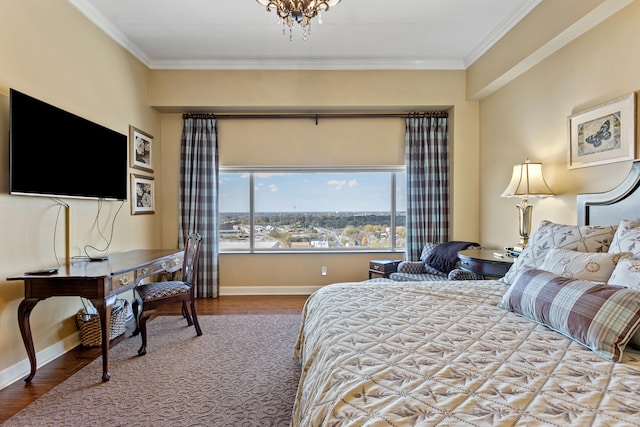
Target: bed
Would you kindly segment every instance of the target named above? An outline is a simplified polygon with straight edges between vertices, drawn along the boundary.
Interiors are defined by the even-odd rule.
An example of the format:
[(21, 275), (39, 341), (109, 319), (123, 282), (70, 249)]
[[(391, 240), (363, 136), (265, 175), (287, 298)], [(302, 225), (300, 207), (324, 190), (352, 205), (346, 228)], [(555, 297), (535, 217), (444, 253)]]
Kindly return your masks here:
[[(625, 182), (608, 193), (578, 196), (578, 225), (564, 225), (543, 221), (505, 279), (479, 281), (339, 283), (324, 287), (312, 294), (304, 306), (302, 323), (294, 355), (303, 367), (293, 411), (291, 426), (640, 426), (640, 279), (640, 227), (638, 221), (640, 201), (640, 164), (635, 161)], [(580, 298), (594, 297), (604, 305), (584, 308), (589, 313), (562, 307), (570, 290)], [(549, 305), (538, 303), (553, 290)]]

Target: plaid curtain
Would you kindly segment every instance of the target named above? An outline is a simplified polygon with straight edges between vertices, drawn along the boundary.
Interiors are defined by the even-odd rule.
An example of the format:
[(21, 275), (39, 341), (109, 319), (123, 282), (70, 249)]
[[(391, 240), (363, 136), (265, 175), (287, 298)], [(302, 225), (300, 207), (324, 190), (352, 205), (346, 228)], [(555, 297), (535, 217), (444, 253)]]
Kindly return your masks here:
[(217, 124), (213, 114), (196, 114), (190, 113), (183, 115), (183, 131), (181, 145), (179, 228), (179, 245), (183, 248), (186, 237), (192, 232), (199, 232), (203, 237), (202, 241), (196, 291), (196, 297), (211, 297), (216, 298), (218, 294), (218, 240), (217, 236), (218, 208), (218, 171)]
[(449, 240), (449, 191), (448, 168), (448, 116), (445, 112), (411, 114), (406, 121), (405, 153), (407, 185), (407, 209), (406, 254), (407, 260), (419, 260), (424, 244), (445, 242)]

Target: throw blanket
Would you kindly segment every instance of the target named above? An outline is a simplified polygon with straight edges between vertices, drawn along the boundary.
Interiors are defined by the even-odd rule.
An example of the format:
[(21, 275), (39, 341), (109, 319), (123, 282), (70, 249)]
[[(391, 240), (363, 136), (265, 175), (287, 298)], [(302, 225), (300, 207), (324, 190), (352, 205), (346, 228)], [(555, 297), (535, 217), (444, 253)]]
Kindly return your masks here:
[(453, 241), (449, 242), (443, 243), (435, 247), (427, 259), (426, 263), (430, 266), (446, 274), (456, 268), (458, 261), (457, 253), (472, 246), (480, 246), (478, 243), (461, 241)]

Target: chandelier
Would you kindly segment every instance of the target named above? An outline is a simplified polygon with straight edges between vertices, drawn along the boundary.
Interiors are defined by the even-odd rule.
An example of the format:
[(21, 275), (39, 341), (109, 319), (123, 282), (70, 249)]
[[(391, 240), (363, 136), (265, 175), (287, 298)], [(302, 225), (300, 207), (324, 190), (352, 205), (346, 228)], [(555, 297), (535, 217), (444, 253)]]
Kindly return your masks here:
[(289, 32), (290, 40), (293, 41), (292, 28), (296, 22), (303, 28), (303, 39), (306, 41), (311, 33), (311, 20), (318, 15), (318, 23), (322, 24), (321, 11), (327, 11), (342, 0), (256, 0), (261, 4), (265, 6), (269, 13), (274, 7), (278, 18), (278, 24), (283, 25), (283, 35), (286, 35), (286, 29), (289, 28)]

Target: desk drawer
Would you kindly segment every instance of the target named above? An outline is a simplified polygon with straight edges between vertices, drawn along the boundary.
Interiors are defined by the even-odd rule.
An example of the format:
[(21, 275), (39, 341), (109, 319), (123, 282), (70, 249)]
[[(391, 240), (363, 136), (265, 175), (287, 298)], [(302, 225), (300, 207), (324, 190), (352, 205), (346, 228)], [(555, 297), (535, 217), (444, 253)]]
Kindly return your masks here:
[(174, 272), (181, 269), (183, 261), (183, 255), (181, 254), (170, 259), (166, 259), (156, 262), (144, 267), (138, 268), (136, 271), (136, 278), (139, 282), (139, 280), (148, 276), (164, 271), (170, 272)]
[(112, 291), (115, 291), (121, 288), (134, 283), (134, 271), (124, 273), (115, 275), (112, 278)]
[(164, 270), (168, 262), (164, 261), (165, 262), (159, 262), (136, 269), (136, 279), (140, 279)]
[(391, 273), (396, 272), (399, 264), (400, 264), (401, 260), (371, 260), (369, 265), (369, 269), (381, 273)]
[(167, 268), (166, 266), (167, 271), (172, 272), (176, 271), (182, 268), (183, 262), (184, 254), (180, 254), (179, 256), (176, 256), (169, 262)]

